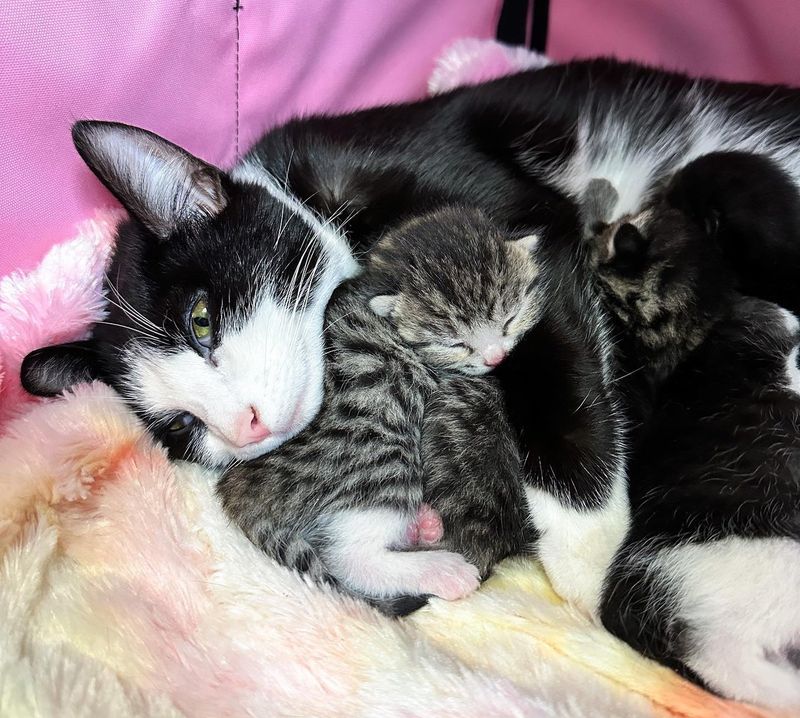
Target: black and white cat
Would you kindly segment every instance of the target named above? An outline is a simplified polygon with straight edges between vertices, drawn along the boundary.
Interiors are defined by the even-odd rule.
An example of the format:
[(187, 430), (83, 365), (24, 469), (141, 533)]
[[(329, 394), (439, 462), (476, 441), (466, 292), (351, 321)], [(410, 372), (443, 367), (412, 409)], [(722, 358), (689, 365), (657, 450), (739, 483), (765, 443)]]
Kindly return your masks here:
[[(398, 221), (450, 202), (480, 207), (493, 219), (524, 233), (546, 227), (547, 242), (577, 234), (576, 207), (590, 179), (606, 176), (620, 194), (610, 220), (637, 209), (675, 168), (700, 155), (721, 150), (754, 149), (769, 155), (796, 183), (800, 172), (795, 147), (800, 134), (800, 92), (784, 88), (744, 86), (697, 80), (627, 64), (601, 60), (550, 66), (417, 103), (294, 121), (268, 133), (230, 173), (221, 172), (150, 132), (113, 123), (83, 122), (75, 126), (76, 145), (93, 170), (129, 210), (132, 219), (120, 229), (107, 285), (109, 316), (88, 342), (39, 350), (23, 363), (23, 384), (36, 394), (54, 394), (77, 381), (100, 377), (116, 388), (175, 454), (217, 465), (255, 457), (280, 445), (306, 426), (321, 405), (323, 369), (322, 324), (323, 310), (335, 286), (358, 271), (350, 248), (362, 250)], [(566, 560), (588, 549), (610, 557), (626, 528), (623, 445), (615, 418), (592, 438), (592, 457), (613, 457), (603, 471), (581, 471), (580, 450), (575, 455), (572, 478), (562, 483), (555, 474), (542, 494), (532, 494), (534, 520), (543, 536), (549, 571), (562, 566), (574, 576), (555, 583), (584, 606), (596, 606), (598, 581), (582, 581), (581, 564)], [(558, 338), (566, 355), (578, 340), (598, 350), (579, 354), (584, 379), (599, 367), (603, 406), (610, 407), (611, 351), (590, 299), (585, 306), (564, 308), (564, 322), (578, 322)], [(521, 433), (539, 425), (533, 399), (509, 410)], [(531, 369), (520, 359), (507, 363), (505, 386), (525, 381)], [(519, 346), (516, 357), (535, 356), (535, 332)], [(594, 408), (594, 397), (587, 392), (585, 407)]]
[[(571, 231), (572, 213), (592, 178), (606, 177), (619, 193), (609, 221), (638, 210), (672, 172), (693, 159), (718, 150), (756, 150), (770, 157), (797, 185), (800, 167), (794, 148), (800, 136), (800, 91), (777, 87), (746, 86), (698, 80), (606, 59), (550, 66), (412, 104), (366, 110), (347, 115), (295, 120), (268, 133), (230, 173), (221, 172), (150, 132), (113, 123), (81, 122), (73, 129), (77, 147), (92, 169), (130, 211), (132, 219), (120, 229), (115, 256), (108, 273), (109, 321), (122, 326), (97, 326), (94, 340), (79, 347), (53, 348), (30, 357), (22, 371), (26, 386), (37, 393), (54, 393), (76, 381), (98, 375), (124, 392), (176, 454), (220, 465), (268, 451), (309, 420), (319, 402), (321, 309), (332, 287), (358, 270), (349, 248), (366, 249), (387, 227), (431, 207), (453, 202), (476, 206), (513, 229)], [(201, 294), (208, 294), (213, 352), (193, 340), (191, 312)], [(235, 344), (266, 349), (261, 367), (228, 367), (229, 361), (242, 362)], [(775, 266), (797, 263), (795, 245), (770, 248)], [(139, 344), (160, 346), (152, 361)], [(240, 447), (266, 430), (272, 435)], [(739, 244), (740, 257), (755, 248)], [(187, 361), (194, 377), (186, 382)], [(316, 290), (308, 293), (312, 273)]]
[[(731, 244), (746, 227), (763, 234), (765, 244), (792, 240), (789, 228), (800, 206), (800, 196), (765, 158), (735, 153), (702, 160), (699, 168), (691, 164), (672, 178), (662, 198), (624, 221), (610, 225), (590, 240), (590, 256), (605, 303), (630, 337), (627, 347), (651, 386), (644, 424), (633, 433), (630, 468), (631, 528), (608, 576), (601, 618), (607, 628), (644, 653), (729, 697), (784, 708), (800, 709), (800, 405), (800, 323), (790, 311), (759, 299), (745, 298), (733, 291), (736, 275), (723, 259)], [(799, 295), (787, 285), (775, 288), (796, 304)], [(686, 197), (692, 200), (692, 216), (677, 207)], [(763, 196), (769, 200), (749, 204), (753, 196)], [(704, 175), (703, 188), (695, 187), (699, 174)], [(719, 199), (731, 210), (720, 212)]]
[(76, 147), (96, 174), (129, 210), (131, 218), (120, 226), (105, 283), (108, 317), (94, 328), (92, 340), (32, 352), (22, 365), (23, 386), (38, 394), (55, 394), (76, 381), (101, 379), (113, 386), (175, 455), (217, 465), (254, 458), (280, 445), (304, 427), (316, 414), (322, 400), (324, 312), (332, 292), (344, 280), (355, 275), (359, 269), (341, 229), (308, 210), (267, 174), (258, 183), (238, 182), (163, 139), (145, 131), (117, 124), (82, 122), (72, 129)]

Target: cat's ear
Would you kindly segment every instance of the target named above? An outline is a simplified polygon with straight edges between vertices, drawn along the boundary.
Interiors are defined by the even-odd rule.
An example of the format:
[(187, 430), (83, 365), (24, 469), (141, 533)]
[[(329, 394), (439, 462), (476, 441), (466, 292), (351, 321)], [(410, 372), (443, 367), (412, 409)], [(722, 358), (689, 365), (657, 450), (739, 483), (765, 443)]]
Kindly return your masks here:
[(131, 214), (157, 236), (165, 240), (180, 225), (216, 216), (226, 207), (227, 199), (222, 183), (222, 172), (170, 142), (151, 132), (135, 127), (119, 123), (94, 121), (80, 121), (73, 124), (72, 135), (76, 149), (90, 168)]
[(522, 250), (528, 253), (532, 252), (538, 245), (540, 241), (540, 238), (538, 234), (531, 234), (518, 239), (511, 240), (512, 244), (518, 247)]
[(379, 295), (372, 298), (369, 302), (370, 309), (377, 315), (383, 317), (390, 317), (394, 311), (397, 305), (399, 299), (399, 295)]
[(22, 387), (30, 393), (39, 396), (54, 396), (78, 383), (87, 382), (100, 378), (97, 356), (92, 341), (88, 340), (45, 347), (29, 353), (22, 362), (20, 373)]

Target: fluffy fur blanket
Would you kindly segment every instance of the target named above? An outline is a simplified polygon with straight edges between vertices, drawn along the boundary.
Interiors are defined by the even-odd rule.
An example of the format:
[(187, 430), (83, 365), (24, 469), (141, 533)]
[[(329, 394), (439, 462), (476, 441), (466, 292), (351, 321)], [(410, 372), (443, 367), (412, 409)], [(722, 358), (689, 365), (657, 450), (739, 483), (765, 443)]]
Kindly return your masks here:
[[(401, 622), (385, 619), (364, 606), (312, 586), (264, 557), (226, 520), (213, 496), (214, 476), (190, 465), (171, 464), (113, 393), (101, 384), (86, 385), (54, 401), (34, 402), (18, 386), (19, 363), (26, 352), (41, 345), (81, 337), (90, 323), (102, 318), (101, 278), (116, 216), (110, 212), (84, 224), (74, 239), (54, 248), (36, 271), (0, 281), (0, 695), (0, 715), (9, 718), (87, 716), (362, 716), (409, 717), (560, 716), (758, 716), (766, 713), (716, 699), (646, 660), (566, 607), (549, 587), (539, 567), (530, 560), (508, 560), (474, 596), (454, 604), (438, 600)], [(513, 55), (488, 45), (496, 75), (513, 68)], [(459, 82), (476, 77), (467, 69)]]

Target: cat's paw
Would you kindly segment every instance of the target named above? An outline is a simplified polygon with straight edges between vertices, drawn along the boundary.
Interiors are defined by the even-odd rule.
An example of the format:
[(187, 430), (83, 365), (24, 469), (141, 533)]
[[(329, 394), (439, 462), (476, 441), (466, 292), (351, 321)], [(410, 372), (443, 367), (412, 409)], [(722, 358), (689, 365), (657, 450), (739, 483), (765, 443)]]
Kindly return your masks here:
[(407, 529), (406, 534), (406, 538), (409, 545), (414, 546), (420, 544), (434, 544), (441, 540), (444, 533), (443, 523), (440, 514), (429, 505), (423, 503), (420, 506), (415, 517)]
[(422, 594), (431, 594), (446, 600), (455, 600), (465, 597), (477, 589), (480, 584), (480, 576), (478, 568), (469, 562), (462, 556), (455, 553), (443, 551), (424, 551), (417, 554), (425, 564), (420, 576), (418, 590)]

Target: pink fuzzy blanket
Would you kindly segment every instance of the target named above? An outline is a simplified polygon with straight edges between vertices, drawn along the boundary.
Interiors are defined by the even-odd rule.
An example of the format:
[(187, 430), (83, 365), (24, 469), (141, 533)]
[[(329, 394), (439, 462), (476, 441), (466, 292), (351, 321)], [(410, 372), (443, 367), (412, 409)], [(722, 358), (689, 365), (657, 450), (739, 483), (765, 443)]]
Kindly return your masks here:
[[(36, 271), (0, 280), (0, 707), (3, 717), (60, 716), (362, 716), (459, 718), (493, 716), (763, 716), (767, 713), (714, 698), (639, 655), (568, 608), (551, 590), (537, 563), (511, 559), (472, 597), (454, 604), (437, 600), (410, 618), (394, 622), (359, 604), (310, 585), (262, 555), (226, 519), (213, 495), (214, 475), (189, 464), (171, 464), (109, 388), (99, 384), (81, 386), (57, 401), (34, 402), (19, 387), (18, 374), (21, 357), (40, 345), (81, 337), (102, 314), (101, 279), (117, 214), (107, 212), (81, 226), (75, 238), (53, 249)], [(514, 68), (514, 56), (498, 46), (464, 43), (444, 59), (432, 90), (469, 81)], [(492, 61), (481, 64), (481, 51)]]

